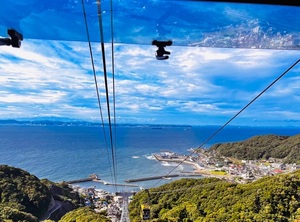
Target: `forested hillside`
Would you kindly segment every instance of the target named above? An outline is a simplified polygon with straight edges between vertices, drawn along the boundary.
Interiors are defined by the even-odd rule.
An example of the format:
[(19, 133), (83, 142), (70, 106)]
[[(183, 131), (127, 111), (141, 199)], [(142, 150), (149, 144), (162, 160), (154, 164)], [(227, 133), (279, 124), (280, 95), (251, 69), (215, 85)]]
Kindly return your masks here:
[(283, 159), (283, 163), (295, 163), (300, 164), (300, 135), (290, 136), (264, 135), (266, 136), (256, 136), (251, 138), (244, 141), (231, 143), (216, 144), (212, 146), (209, 150), (215, 150), (222, 155), (228, 157), (233, 157), (239, 159), (249, 159), (253, 160), (274, 158)]
[(81, 200), (77, 193), (72, 192), (68, 187), (68, 185), (64, 183), (57, 184), (45, 179), (44, 180), (40, 180), (35, 176), (21, 169), (12, 167), (5, 165), (0, 165), (0, 221), (17, 221), (36, 222), (46, 214), (50, 202), (57, 201), (61, 207), (51, 214), (50, 219), (57, 221), (67, 212), (74, 209), (80, 205)]
[(38, 217), (45, 213), (47, 209), (51, 199), (51, 195), (49, 190), (46, 185), (40, 182), (38, 178), (32, 175), (25, 171), (21, 170), (17, 168), (9, 167), (5, 165), (0, 165), (0, 204), (1, 202), (0, 211), (0, 219), (10, 219), (15, 220), (16, 218), (19, 220), (34, 221), (38, 221)]
[(99, 213), (96, 213), (92, 208), (88, 207), (82, 207), (68, 213), (61, 218), (59, 222), (74, 222), (78, 221), (95, 222), (107, 222), (112, 221), (106, 217), (106, 216)]
[[(155, 188), (150, 189), (150, 197), (146, 192), (142, 191), (135, 195), (129, 206), (131, 221), (141, 221), (141, 205), (149, 201), (151, 209), (151, 221), (197, 222), (204, 221), (208, 222), (215, 221), (261, 221), (288, 222), (300, 219), (300, 170), (292, 173), (263, 178), (248, 184), (237, 184), (214, 178), (192, 179), (183, 179)], [(40, 181), (38, 178), (20, 169), (1, 165), (0, 168), (0, 221), (39, 221), (40, 217), (47, 209), (51, 196), (63, 202), (66, 199), (70, 199), (73, 195), (73, 201), (78, 204), (76, 196), (63, 185), (60, 187), (55, 185), (55, 196), (49, 187), (53, 187), (53, 183), (47, 180)], [(89, 208), (79, 208), (66, 214), (60, 219), (53, 219), (53, 221), (108, 221), (105, 217), (105, 215), (97, 214)]]
[[(193, 179), (183, 179), (150, 190), (151, 221), (155, 221), (168, 222), (172, 221), (177, 222), (202, 222), (224, 221), (228, 222), (233, 221), (247, 221), (251, 222), (255, 221), (284, 222), (293, 221), (300, 218), (300, 198), (299, 194), (300, 182), (300, 170), (293, 173), (262, 178), (252, 183), (246, 184), (236, 184), (215, 178)], [(148, 197), (147, 192), (140, 192), (134, 198), (129, 207), (131, 219), (132, 222), (141, 221), (141, 204), (146, 203)]]

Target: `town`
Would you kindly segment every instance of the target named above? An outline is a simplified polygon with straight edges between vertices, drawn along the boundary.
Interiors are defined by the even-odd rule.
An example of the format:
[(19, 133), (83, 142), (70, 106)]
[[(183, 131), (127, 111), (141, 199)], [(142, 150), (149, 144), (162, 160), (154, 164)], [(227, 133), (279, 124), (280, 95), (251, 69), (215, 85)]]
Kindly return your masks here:
[(182, 155), (172, 152), (168, 151), (164, 151), (159, 154), (155, 154), (154, 157), (159, 161), (172, 162), (176, 162), (184, 164), (191, 164), (196, 169), (190, 173), (199, 174), (203, 176), (208, 176), (222, 178), (234, 182), (241, 183), (245, 183), (249, 182), (254, 181), (265, 176), (270, 176), (281, 173), (285, 173), (292, 172), (300, 168), (300, 166), (295, 164), (286, 164), (280, 159), (269, 158), (268, 160), (240, 160), (232, 158), (222, 156), (214, 150), (210, 151), (203, 149), (196, 149), (198, 150), (191, 149), (193, 155)]
[[(181, 164), (188, 164), (193, 166), (194, 171), (190, 172), (183, 172), (177, 177), (203, 176), (201, 177), (215, 177), (227, 180), (236, 183), (249, 183), (265, 176), (270, 176), (282, 173), (286, 173), (294, 171), (300, 168), (300, 166), (295, 164), (284, 164), (282, 160), (271, 158), (267, 160), (239, 160), (222, 156), (215, 151), (208, 151), (204, 149), (200, 150), (191, 149), (192, 155), (183, 155), (168, 151), (163, 151), (157, 154), (153, 154), (156, 161), (175, 162)], [(104, 190), (96, 189), (96, 186), (87, 188), (85, 188), (75, 185), (70, 184), (70, 187), (84, 197), (85, 201), (85, 205), (94, 208), (95, 212), (104, 214), (114, 222), (121, 221), (129, 221), (128, 205), (133, 196), (136, 192), (135, 191), (127, 192), (110, 193)], [(97, 175), (93, 175), (89, 177), (94, 180), (99, 180)], [(147, 178), (141, 178), (141, 180), (150, 179), (157, 179), (157, 177), (151, 177)]]

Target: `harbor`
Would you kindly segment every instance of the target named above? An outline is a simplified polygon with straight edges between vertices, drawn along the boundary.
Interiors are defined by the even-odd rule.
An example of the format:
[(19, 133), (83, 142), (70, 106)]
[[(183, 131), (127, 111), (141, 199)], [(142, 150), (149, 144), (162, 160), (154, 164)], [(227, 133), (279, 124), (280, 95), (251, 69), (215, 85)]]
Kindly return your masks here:
[[(138, 185), (132, 184), (128, 184), (112, 183), (108, 182), (100, 179), (97, 174), (93, 174), (89, 175), (89, 176), (90, 177), (78, 179), (75, 180), (65, 181), (64, 182), (71, 185), (74, 184), (82, 183), (87, 182), (92, 182), (90, 181), (94, 182), (101, 183), (105, 185), (119, 186), (130, 187), (139, 187)], [(133, 180), (132, 182), (134, 182)]]
[(174, 152), (168, 151), (163, 151), (158, 154), (153, 154), (153, 155), (157, 161), (168, 162), (173, 162), (178, 163), (178, 166), (182, 164), (187, 164), (192, 165), (194, 169), (193, 173), (185, 171), (186, 175), (180, 174), (181, 177), (193, 176), (214, 177), (224, 179), (235, 182), (240, 183), (247, 183), (256, 180), (265, 176), (275, 175), (279, 173), (285, 173), (292, 172), (298, 169), (300, 167), (296, 164), (288, 164), (282, 163), (279, 159), (278, 163), (274, 158), (269, 158), (269, 160), (239, 160), (223, 156), (216, 152), (215, 151), (209, 152), (203, 149), (200, 149), (196, 152), (191, 152), (196, 155), (190, 156), (178, 154)]
[[(132, 184), (140, 182), (155, 180), (172, 180), (173, 178), (188, 177), (215, 177), (237, 182), (242, 183), (255, 180), (265, 175), (272, 175), (280, 172), (289, 171), (284, 169), (282, 166), (274, 163), (269, 163), (269, 165), (264, 164), (257, 161), (239, 161), (242, 163), (233, 163), (231, 159), (220, 156), (213, 152), (210, 153), (200, 150), (193, 156), (188, 156), (169, 151), (163, 151), (159, 153), (153, 154), (153, 159), (162, 162), (173, 162), (179, 165), (185, 164), (193, 166), (194, 170), (190, 171), (184, 171), (176, 172), (176, 174), (169, 174), (149, 176), (145, 174), (145, 177), (127, 179), (122, 183), (112, 183), (102, 180), (95, 173), (86, 178), (68, 181), (65, 183), (72, 184), (90, 182), (102, 183), (104, 185), (131, 187), (140, 187), (140, 184)], [(286, 169), (292, 169), (293, 166), (289, 167), (286, 165)]]

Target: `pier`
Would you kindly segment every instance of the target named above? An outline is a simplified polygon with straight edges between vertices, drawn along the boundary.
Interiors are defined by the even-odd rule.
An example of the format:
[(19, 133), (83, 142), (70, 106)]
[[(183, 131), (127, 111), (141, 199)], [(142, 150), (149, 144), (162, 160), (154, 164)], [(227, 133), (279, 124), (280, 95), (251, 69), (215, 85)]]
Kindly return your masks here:
[(132, 184), (125, 184), (111, 183), (101, 180), (93, 180), (93, 182), (97, 182), (102, 183), (105, 185), (120, 186), (135, 187), (140, 187), (138, 185)]
[(83, 179), (79, 179), (68, 181), (64, 181), (68, 184), (73, 184), (83, 182), (93, 181), (93, 178), (84, 178)]
[(71, 184), (83, 182), (86, 182), (95, 180), (99, 180), (99, 178), (97, 174), (92, 174), (87, 178), (79, 179), (67, 181), (65, 181), (66, 183)]
[(177, 174), (171, 174), (173, 175), (168, 175), (158, 176), (148, 177), (133, 179), (125, 180), (126, 183), (136, 182), (143, 181), (151, 180), (162, 179), (166, 179), (174, 177), (178, 177), (181, 175)]

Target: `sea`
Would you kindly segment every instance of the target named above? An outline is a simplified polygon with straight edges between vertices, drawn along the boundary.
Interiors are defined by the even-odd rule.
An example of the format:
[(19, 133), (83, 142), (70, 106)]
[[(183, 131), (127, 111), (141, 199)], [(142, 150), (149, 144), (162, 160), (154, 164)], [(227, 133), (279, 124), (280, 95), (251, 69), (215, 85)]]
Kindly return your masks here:
[(165, 125), (116, 125), (110, 129), (92, 125), (43, 125), (21, 124), (2, 124), (0, 128), (0, 164), (21, 168), (41, 179), (46, 178), (54, 182), (68, 181), (85, 178), (92, 174), (97, 174), (101, 180), (111, 183), (116, 183), (121, 186), (106, 185), (95, 182), (87, 182), (74, 184), (83, 187), (93, 187), (111, 192), (122, 191), (137, 191), (141, 189), (156, 187), (174, 180), (164, 179), (128, 183), (137, 187), (127, 186), (125, 180), (189, 172), (193, 171), (192, 166), (183, 164), (160, 162), (154, 158), (152, 154), (168, 151), (186, 155), (191, 155), (191, 148), (208, 148), (212, 145), (218, 143), (241, 141), (257, 135), (266, 135), (271, 134), (292, 136), (300, 133), (300, 127), (262, 127), (228, 126), (218, 132), (221, 126), (187, 126)]

